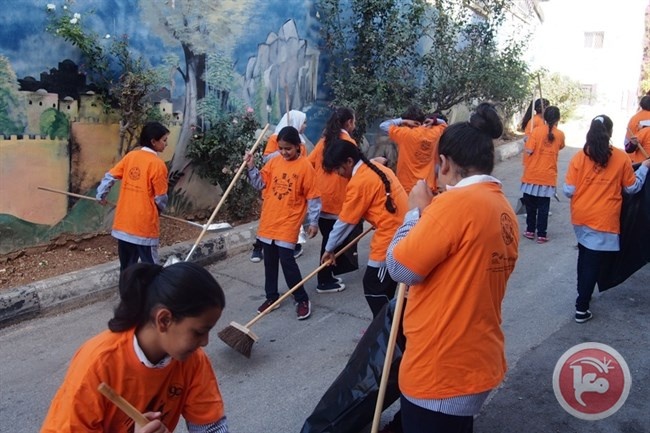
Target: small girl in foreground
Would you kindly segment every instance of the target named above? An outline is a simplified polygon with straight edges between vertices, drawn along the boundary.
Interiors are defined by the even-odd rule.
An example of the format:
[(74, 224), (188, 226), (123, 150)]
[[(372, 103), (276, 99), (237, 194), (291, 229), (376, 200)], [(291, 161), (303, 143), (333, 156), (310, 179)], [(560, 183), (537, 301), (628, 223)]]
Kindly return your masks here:
[[(220, 317), (225, 305), (224, 293), (218, 283), (208, 271), (196, 264), (189, 262), (180, 262), (167, 267), (144, 263), (132, 265), (123, 272), (120, 278), (120, 302), (108, 324), (109, 329), (92, 338), (82, 345), (73, 358), (63, 383), (55, 395), (41, 429), (41, 433), (90, 432), (109, 432), (162, 433), (173, 431), (182, 415), (186, 421), (189, 433), (208, 432), (227, 433), (228, 429), (221, 394), (210, 361), (202, 348), (208, 344), (209, 333)], [(96, 390), (104, 381), (151, 421), (143, 427), (137, 427), (129, 417)]]

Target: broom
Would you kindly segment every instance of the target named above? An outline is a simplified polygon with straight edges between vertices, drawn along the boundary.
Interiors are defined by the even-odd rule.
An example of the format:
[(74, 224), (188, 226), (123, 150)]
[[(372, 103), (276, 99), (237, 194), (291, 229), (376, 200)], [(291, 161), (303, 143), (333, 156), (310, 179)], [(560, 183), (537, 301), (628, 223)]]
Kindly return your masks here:
[(404, 304), (405, 295), (407, 286), (403, 283), (399, 283), (396, 298), (396, 305), (394, 310), (389, 338), (387, 345), (386, 352), (375, 409), (371, 431), (371, 433), (377, 433), (379, 428), (379, 424), (381, 417), (390, 369), (392, 362), (401, 317)]
[[(322, 264), (281, 296), (263, 312), (244, 325), (239, 324), (236, 322), (231, 322), (228, 326), (218, 333), (218, 337), (228, 345), (248, 358), (250, 358), (253, 344), (260, 339), (249, 328), (259, 320), (278, 306), (284, 300), (320, 271), (333, 264), (333, 260)], [(374, 227), (370, 227), (351, 241), (335, 254), (335, 259), (341, 255), (360, 240), (364, 236), (374, 229)]]
[(109, 386), (103, 382), (98, 387), (99, 392), (106, 397), (134, 421), (138, 426), (142, 427), (149, 423), (150, 421), (132, 405)]
[[(184, 261), (188, 262), (207, 231), (207, 227), (209, 227), (224, 203), (226, 198), (234, 187), (246, 166), (245, 160), (240, 166), (225, 192), (223, 194), (205, 226), (186, 257)], [(270, 125), (267, 123), (260, 135), (249, 152), (253, 155)]]

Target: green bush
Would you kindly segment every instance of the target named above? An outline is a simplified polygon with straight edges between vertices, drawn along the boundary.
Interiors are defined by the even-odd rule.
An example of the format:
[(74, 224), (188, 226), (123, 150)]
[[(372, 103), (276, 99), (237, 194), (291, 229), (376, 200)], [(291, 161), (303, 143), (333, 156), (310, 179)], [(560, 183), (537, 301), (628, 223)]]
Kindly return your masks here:
[[(563, 123), (570, 120), (574, 114), (579, 104), (583, 101), (585, 96), (579, 82), (574, 80), (567, 76), (545, 70), (538, 71), (540, 77), (542, 94), (544, 98), (549, 100), (550, 104), (559, 107)], [(536, 86), (535, 92), (536, 98), (539, 97), (539, 82), (536, 76), (532, 81)]]

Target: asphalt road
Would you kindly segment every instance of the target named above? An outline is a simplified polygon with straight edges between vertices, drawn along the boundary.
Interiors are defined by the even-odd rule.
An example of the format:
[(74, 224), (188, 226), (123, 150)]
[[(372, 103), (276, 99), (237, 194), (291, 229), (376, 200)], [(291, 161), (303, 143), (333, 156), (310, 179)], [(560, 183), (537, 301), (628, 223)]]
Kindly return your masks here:
[[(576, 242), (570, 225), (568, 200), (562, 197), (560, 202), (552, 202), (548, 234), (552, 241), (541, 246), (524, 238), (520, 241), (520, 257), (510, 281), (503, 307), (503, 322), (509, 371), (505, 382), (492, 396), (475, 422), (475, 432), (650, 432), (650, 383), (648, 358), (650, 266), (646, 266), (621, 286), (595, 296), (592, 306), (593, 321), (577, 325), (573, 320), (575, 294)], [(293, 305), (289, 302), (253, 326), (252, 330), (262, 338), (253, 348), (251, 359), (247, 359), (217, 339), (216, 332), (234, 321), (243, 324), (253, 318), (256, 308), (263, 300), (263, 265), (249, 262), (247, 254), (241, 254), (209, 266), (210, 270), (226, 290), (227, 307), (206, 349), (214, 365), (224, 398), (231, 431), (235, 433), (277, 433), (298, 432), (320, 398), (343, 367), (372, 316), (363, 298), (361, 284), (362, 270), (344, 276), (347, 289), (339, 294), (315, 294), (315, 281), (306, 284), (313, 303), (313, 316), (307, 321), (296, 321)], [(0, 330), (0, 431), (37, 432), (50, 402), (66, 371), (70, 357), (83, 341), (104, 329), (116, 301), (115, 297), (81, 308), (20, 323)], [(625, 358), (631, 370), (632, 385), (628, 400), (617, 413), (601, 421), (586, 421), (575, 418), (560, 407), (553, 394), (552, 373), (558, 358), (573, 345), (593, 340), (612, 346)], [(498, 164), (494, 174), (503, 181), (506, 194), (513, 205), (519, 197), (520, 157)], [(298, 261), (304, 276), (317, 266), (320, 238), (306, 243), (306, 252)], [(560, 175), (562, 179), (568, 161), (577, 148), (567, 148), (560, 155)], [(360, 262), (365, 264), (368, 239), (361, 241)], [(568, 143), (580, 144), (584, 133), (572, 137), (567, 130)], [(388, 420), (392, 408), (383, 417)]]

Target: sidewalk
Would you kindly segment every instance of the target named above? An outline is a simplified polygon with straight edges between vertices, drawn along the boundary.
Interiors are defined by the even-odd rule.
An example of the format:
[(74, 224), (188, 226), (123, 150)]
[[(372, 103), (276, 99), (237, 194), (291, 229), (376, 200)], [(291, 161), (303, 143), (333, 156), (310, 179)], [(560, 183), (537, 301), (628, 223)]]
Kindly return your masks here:
[[(108, 296), (113, 293), (118, 284), (119, 276), (119, 260), (76, 271), (5, 291), (0, 294), (0, 326), (35, 317), (41, 314), (53, 311), (74, 308)], [(251, 248), (255, 235), (258, 222), (256, 221), (219, 233), (206, 235), (194, 253), (191, 261), (206, 264), (212, 263), (240, 253)], [(194, 242), (189, 241), (160, 249), (159, 253), (161, 264), (170, 256), (174, 255), (182, 260), (189, 252)], [(499, 146), (495, 150), (495, 159), (497, 163), (519, 154), (523, 148), (523, 139)]]

